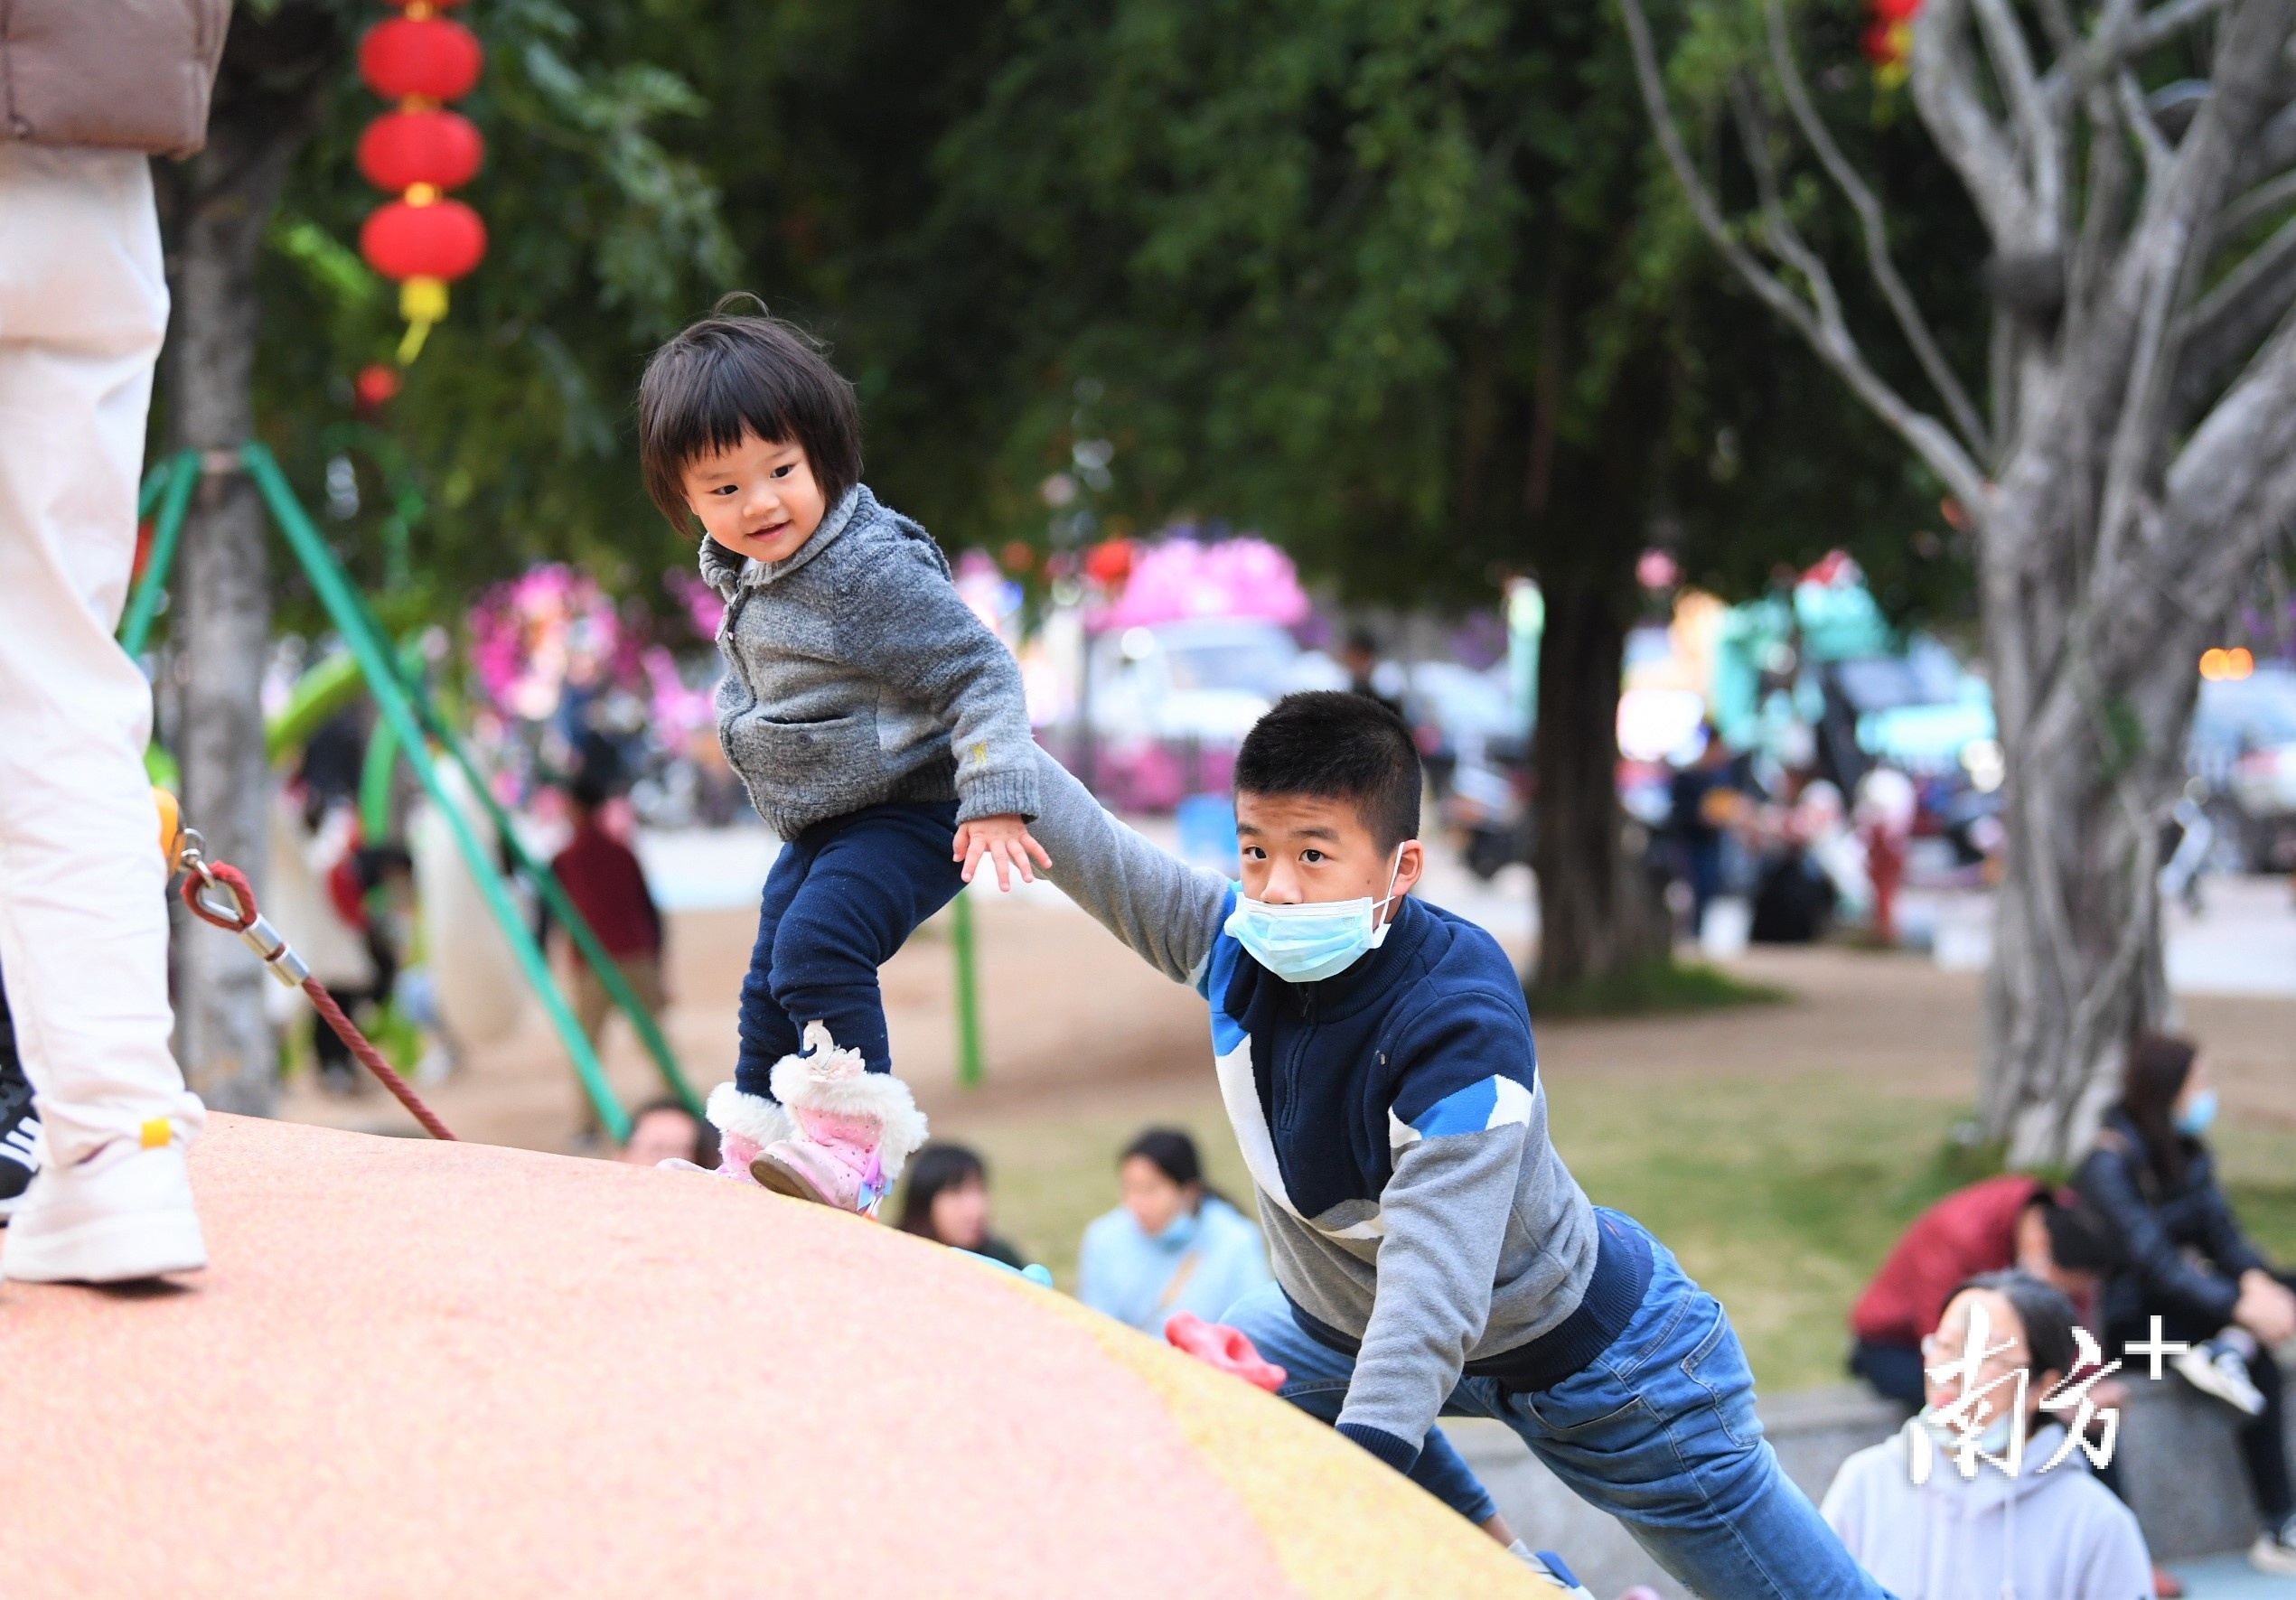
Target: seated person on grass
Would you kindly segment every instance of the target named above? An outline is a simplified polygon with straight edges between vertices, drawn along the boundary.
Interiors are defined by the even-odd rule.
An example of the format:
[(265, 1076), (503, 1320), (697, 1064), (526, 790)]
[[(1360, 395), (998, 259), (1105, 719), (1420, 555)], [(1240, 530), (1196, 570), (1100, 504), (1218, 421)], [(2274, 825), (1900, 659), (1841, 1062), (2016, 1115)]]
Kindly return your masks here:
[(1341, 691), (1288, 696), (1244, 739), (1234, 767), (1242, 881), (1234, 884), (1170, 856), (1107, 814), (1071, 776), (1040, 755), (1040, 837), (1056, 884), (1145, 959), (1207, 997), (1220, 1089), (1256, 1190), (1277, 1282), (1231, 1305), (1224, 1316), (1289, 1374), (1282, 1394), (1506, 1542), (1513, 1541), (1487, 1494), (1435, 1426), (1439, 1414), (1502, 1420), (1581, 1497), (1617, 1517), (1664, 1568), (1711, 1600), (1791, 1595), (1801, 1600), (1881, 1594), (1778, 1466), (1755, 1413), (1752, 1376), (1723, 1311), (1632, 1218), (1590, 1205), (1551, 1145), (1523, 991), (1510, 959), (1485, 931), (1409, 897), (1421, 873), (1420, 763), (1409, 728), (1386, 706)]

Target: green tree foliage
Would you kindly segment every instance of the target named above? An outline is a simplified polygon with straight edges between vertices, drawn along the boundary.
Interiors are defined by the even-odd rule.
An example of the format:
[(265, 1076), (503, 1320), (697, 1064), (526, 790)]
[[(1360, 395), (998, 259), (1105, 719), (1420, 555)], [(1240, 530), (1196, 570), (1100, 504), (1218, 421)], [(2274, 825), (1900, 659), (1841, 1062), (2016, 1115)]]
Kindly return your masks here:
[(464, 193), (489, 227), (488, 258), (453, 291), (453, 307), (371, 431), (345, 430), (354, 417), (353, 375), (370, 362), (390, 364), (400, 328), (395, 287), (367, 269), (355, 250), (360, 222), (382, 199), (358, 175), (353, 153), (360, 131), (385, 107), (360, 84), (348, 50), (275, 216), (259, 288), (265, 309), (257, 372), (262, 425), (314, 501), (329, 459), (348, 449), (361, 489), (360, 511), (333, 523), (362, 582), (386, 589), (385, 523), (415, 499), (410, 588), (381, 598), (399, 616), (454, 615), (476, 584), (546, 557), (581, 558), (623, 585), (645, 584), (684, 554), (639, 490), (626, 418), (642, 353), (740, 274), (716, 184), (702, 166), (664, 143), (667, 129), (700, 122), (707, 107), (690, 83), (645, 53), (656, 23), (644, 5), (492, 0), (458, 12), (486, 45), (487, 65), (477, 91), (459, 105), (487, 137), (486, 166)]
[[(1118, 531), (1190, 513), (1260, 528), (1354, 592), (1407, 603), (1487, 601), (1498, 568), (1561, 577), (1598, 522), (1635, 546), (1655, 527), (1681, 546), (1695, 575), (1743, 592), (1776, 561), (1851, 542), (1898, 609), (1935, 607), (1958, 589), (1957, 564), (1916, 554), (1915, 529), (1936, 527), (1935, 492), (1715, 271), (1649, 157), (1613, 21), (1588, 2), (1526, 8), (1484, 0), (1301, 0), (1203, 7), (1165, 0), (731, 5), (723, 0), (502, 0), (461, 13), (488, 43), (488, 71), (463, 108), (488, 136), (488, 165), (468, 192), (494, 242), (385, 416), (426, 499), (414, 567), (451, 590), (541, 555), (577, 555), (644, 585), (678, 548), (637, 493), (627, 401), (644, 350), (726, 288), (751, 288), (829, 339), (865, 402), (872, 481), (957, 545), (1043, 535), (1038, 486), (1084, 430), (1115, 440), (1114, 484), (1098, 504)], [(351, 158), (358, 133), (380, 108), (346, 61), (283, 202), (264, 282), (263, 412), (301, 481), (315, 485), (351, 413), (350, 375), (394, 342), (395, 297), (356, 257), (357, 224), (376, 201)], [(379, 527), (394, 502), (362, 456), (361, 573), (383, 577)], [(1870, 94), (1846, 2), (1831, 39), (1844, 95)], [(1884, 177), (1922, 182), (1883, 126)], [(1969, 282), (1968, 263), (1951, 258), (1921, 290)], [(1722, 62), (1738, 42), (1718, 25), (1709, 54)], [(1097, 380), (1101, 398), (1079, 411), (1076, 380)]]
[(1364, 594), (1410, 600), (1487, 598), (1494, 565), (1565, 579), (1596, 524), (1621, 524), (1628, 544), (1668, 526), (1700, 569), (1738, 589), (1758, 584), (1769, 564), (1865, 538), (1908, 603), (1940, 599), (1947, 587), (1888, 570), (1935, 504), (1888, 441), (1825, 391), (1810, 362), (1714, 269), (1671, 187), (1654, 173), (1622, 43), (1605, 8), (1588, 3), (1523, 8), (1486, 0), (1307, 0), (1205, 7), (1164, 0), (1043, 0), (1008, 11), (982, 105), (942, 145), (935, 259), (979, 284), (974, 314), (1003, 329), (999, 387), (1013, 397), (992, 498), (1012, 521), (1034, 482), (1064, 460), (1074, 429), (1073, 379), (1105, 386), (1090, 418), (1119, 444), (1110, 511), (1146, 526), (1184, 510), (1256, 523)]
[(1678, 546), (1696, 575), (1751, 588), (1776, 560), (1803, 561), (1841, 543), (1879, 557), (1886, 588), (1949, 569), (1942, 540), (1914, 541), (1935, 499), (1879, 428), (1838, 401), (1804, 358), (1714, 266), (1652, 154), (1622, 35), (1594, 0), (1523, 6), (1495, 0), (1036, 0), (1007, 9), (981, 107), (943, 142), (936, 254), (984, 283), (975, 311), (1006, 328), (999, 388), (1010, 397), (987, 507), (1017, 521), (1030, 488), (1090, 430), (1117, 446), (1103, 512), (1147, 527), (1184, 512), (1256, 525), (1358, 595), (1401, 604), (1490, 601), (1501, 572), (1534, 572), (1548, 594), (1538, 743), (1543, 978), (1570, 985), (1633, 967), (1663, 938), (1642, 877), (1621, 855), (1613, 729), (1623, 634), (1638, 612), (1635, 558), (1654, 540)]

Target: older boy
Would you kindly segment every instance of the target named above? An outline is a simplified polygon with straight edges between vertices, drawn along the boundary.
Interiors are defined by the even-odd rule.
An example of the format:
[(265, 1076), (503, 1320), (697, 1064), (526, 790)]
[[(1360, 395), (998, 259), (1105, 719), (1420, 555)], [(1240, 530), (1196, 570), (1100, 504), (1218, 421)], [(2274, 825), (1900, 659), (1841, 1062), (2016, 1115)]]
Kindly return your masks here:
[(1706, 1596), (1872, 1596), (1880, 1593), (1778, 1468), (1754, 1412), (1752, 1378), (1723, 1312), (1630, 1217), (1590, 1206), (1552, 1146), (1522, 987), (1505, 953), (1476, 926), (1408, 897), (1421, 875), (1419, 761), (1407, 726), (1377, 702), (1342, 692), (1289, 696), (1251, 730), (1234, 767), (1243, 880), (1235, 885), (1173, 859), (1112, 819), (1049, 760), (1041, 762), (1038, 835), (1051, 853), (1053, 880), (1145, 959), (1207, 997), (1221, 1090), (1256, 1188), (1277, 1281), (1226, 1314), (1289, 1378), (1284, 1395), (1508, 1541), (1489, 1499), (1434, 1426), (1439, 1414), (1487, 1416), (1507, 1423), (1580, 1496), (1617, 1516), (1666, 1569)]

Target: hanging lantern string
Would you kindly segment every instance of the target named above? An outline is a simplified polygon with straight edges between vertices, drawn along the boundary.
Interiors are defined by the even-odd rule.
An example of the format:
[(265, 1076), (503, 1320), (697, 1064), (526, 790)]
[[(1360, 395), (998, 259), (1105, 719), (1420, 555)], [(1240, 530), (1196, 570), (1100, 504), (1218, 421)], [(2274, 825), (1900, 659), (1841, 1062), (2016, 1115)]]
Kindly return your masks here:
[(380, 273), (400, 285), (399, 311), (408, 326), (397, 355), (402, 366), (417, 359), (431, 329), (449, 313), (449, 285), (474, 269), (486, 253), (486, 230), (475, 211), (445, 194), (474, 176), (483, 159), (483, 141), (473, 126), (446, 106), (473, 89), (483, 68), (483, 48), (469, 29), (440, 14), (461, 0), (391, 0), (402, 14), (376, 23), (361, 41), (358, 63), (366, 86), (396, 107), (374, 119), (361, 137), (356, 158), (361, 172), (376, 187), (398, 197), (370, 214), (361, 232), (361, 254)]

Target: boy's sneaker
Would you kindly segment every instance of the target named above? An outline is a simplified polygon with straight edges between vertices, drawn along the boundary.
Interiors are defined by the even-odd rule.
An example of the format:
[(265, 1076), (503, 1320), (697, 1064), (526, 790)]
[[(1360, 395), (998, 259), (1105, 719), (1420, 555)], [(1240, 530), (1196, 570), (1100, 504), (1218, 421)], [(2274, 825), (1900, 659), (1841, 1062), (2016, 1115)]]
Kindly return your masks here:
[(771, 1081), (774, 1097), (796, 1121), (795, 1132), (764, 1146), (751, 1163), (751, 1171), (761, 1185), (783, 1194), (874, 1218), (909, 1156), (926, 1140), (926, 1121), (906, 1085), (888, 1073), (869, 1073), (857, 1052), (837, 1047), (823, 1023), (807, 1023), (804, 1037), (808, 1053), (783, 1057), (773, 1068)]
[(2296, 1516), (2291, 1516), (2278, 1530), (2263, 1534), (2252, 1547), (2249, 1555), (2251, 1564), (2259, 1570), (2273, 1575), (2296, 1577)]
[(45, 1167), (24, 1196), (0, 1240), (0, 1277), (24, 1282), (125, 1283), (203, 1268), (207, 1258), (188, 1180), (183, 1150), (164, 1118), (146, 1126), (145, 1141), (120, 1138), (76, 1165)]
[(2253, 1418), (2263, 1413), (2266, 1402), (2251, 1380), (2242, 1353), (2220, 1337), (2203, 1341), (2171, 1359), (2175, 1371), (2193, 1387)]
[(15, 1212), (40, 1166), (38, 1141), (41, 1128), (29, 1085), (19, 1080), (12, 1083), (0, 1077), (0, 1222), (4, 1222)]
[[(1508, 1552), (1526, 1566), (1548, 1591), (1560, 1591), (1572, 1600), (1596, 1600), (1590, 1592), (1581, 1584), (1558, 1554), (1551, 1551), (1532, 1551), (1519, 1537), (1508, 1548)], [(1635, 1600), (1631, 1594), (1621, 1600)]]

